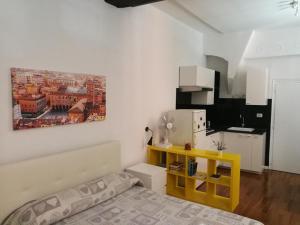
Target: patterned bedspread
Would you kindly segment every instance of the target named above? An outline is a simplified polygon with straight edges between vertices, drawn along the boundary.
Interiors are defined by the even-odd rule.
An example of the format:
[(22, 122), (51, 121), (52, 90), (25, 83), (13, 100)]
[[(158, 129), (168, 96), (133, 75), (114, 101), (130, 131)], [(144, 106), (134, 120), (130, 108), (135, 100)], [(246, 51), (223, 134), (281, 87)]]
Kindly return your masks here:
[(54, 225), (262, 225), (262, 223), (231, 213), (186, 201), (165, 195), (161, 195), (139, 186), (135, 186), (125, 192), (96, 206), (57, 223)]

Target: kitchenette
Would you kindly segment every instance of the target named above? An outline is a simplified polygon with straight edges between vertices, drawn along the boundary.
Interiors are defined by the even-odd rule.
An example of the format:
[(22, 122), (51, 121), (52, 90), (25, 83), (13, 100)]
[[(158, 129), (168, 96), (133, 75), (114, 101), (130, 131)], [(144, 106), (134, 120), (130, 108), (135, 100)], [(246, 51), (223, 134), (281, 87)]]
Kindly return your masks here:
[[(245, 96), (223, 96), (226, 79), (222, 73), (212, 68), (206, 68), (198, 66), (185, 66), (180, 68), (179, 85), (176, 95), (176, 110), (181, 111), (180, 109), (188, 109), (195, 112), (200, 110), (205, 121), (205, 127), (206, 131), (197, 142), (200, 142), (197, 147), (203, 149), (208, 149), (217, 150), (222, 148), (227, 152), (237, 153), (241, 155), (241, 169), (247, 171), (257, 173), (261, 173), (266, 165), (267, 167), (269, 160), (271, 113), (271, 109), (272, 101), (267, 97), (268, 89), (268, 70), (258, 70), (255, 68), (247, 68), (245, 76)], [(229, 165), (222, 164), (224, 167)]]

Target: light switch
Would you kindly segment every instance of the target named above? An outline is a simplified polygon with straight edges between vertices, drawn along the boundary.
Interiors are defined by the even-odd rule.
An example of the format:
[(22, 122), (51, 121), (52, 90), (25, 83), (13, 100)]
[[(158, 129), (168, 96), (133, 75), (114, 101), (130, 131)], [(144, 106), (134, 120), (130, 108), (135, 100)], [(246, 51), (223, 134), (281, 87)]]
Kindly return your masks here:
[(263, 118), (263, 113), (257, 113), (256, 116), (258, 118)]

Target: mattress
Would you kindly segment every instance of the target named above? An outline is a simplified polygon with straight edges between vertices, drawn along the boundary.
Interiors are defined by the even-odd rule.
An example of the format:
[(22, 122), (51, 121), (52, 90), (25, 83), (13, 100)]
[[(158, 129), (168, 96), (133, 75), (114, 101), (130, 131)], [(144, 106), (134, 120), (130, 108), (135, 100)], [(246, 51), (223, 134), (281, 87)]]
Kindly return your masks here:
[(132, 188), (94, 207), (79, 213), (73, 216), (56, 223), (54, 225), (262, 225), (262, 223), (242, 216), (217, 209), (194, 203), (169, 196), (158, 194), (148, 189), (138, 186), (133, 186)]

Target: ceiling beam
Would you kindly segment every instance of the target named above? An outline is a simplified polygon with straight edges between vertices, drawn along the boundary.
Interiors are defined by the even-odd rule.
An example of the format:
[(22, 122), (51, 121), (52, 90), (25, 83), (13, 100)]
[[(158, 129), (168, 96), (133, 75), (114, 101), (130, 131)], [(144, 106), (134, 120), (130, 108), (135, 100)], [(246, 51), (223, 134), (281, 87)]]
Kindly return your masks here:
[(134, 7), (138, 6), (152, 3), (162, 1), (164, 0), (105, 0), (105, 2), (106, 2), (117, 7), (118, 8)]

